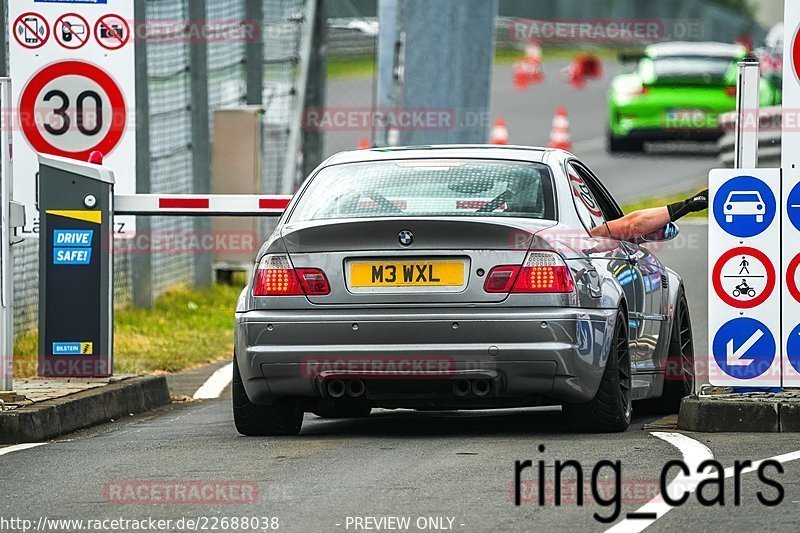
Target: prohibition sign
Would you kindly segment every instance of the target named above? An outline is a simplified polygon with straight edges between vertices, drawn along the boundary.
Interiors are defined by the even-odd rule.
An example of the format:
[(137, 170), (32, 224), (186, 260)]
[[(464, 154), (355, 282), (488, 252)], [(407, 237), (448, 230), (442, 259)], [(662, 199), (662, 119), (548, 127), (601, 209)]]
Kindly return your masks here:
[(796, 276), (797, 270), (800, 265), (800, 253), (794, 257), (787, 267), (786, 278), (786, 285), (789, 292), (796, 301), (800, 302), (800, 290), (796, 281)]
[(792, 59), (793, 69), (796, 77), (800, 82), (800, 26), (796, 31), (793, 39), (792, 46)]
[(29, 49), (37, 49), (43, 46), (48, 40), (50, 36), (50, 27), (47, 21), (39, 14), (32, 12), (28, 12), (20, 15), (16, 20), (13, 27), (13, 31), (15, 38), (20, 45)]
[[(740, 309), (750, 309), (762, 304), (769, 298), (774, 289), (776, 281), (775, 269), (770, 260), (762, 251), (749, 247), (738, 247), (728, 251), (719, 258), (714, 267), (712, 275), (713, 286), (716, 293), (723, 302), (733, 307)], [(749, 256), (759, 261), (764, 267), (766, 274), (766, 284), (763, 290), (751, 300), (742, 300), (738, 299), (727, 292), (722, 283), (723, 275), (722, 269), (730, 260), (741, 256), (745, 257)]]
[[(56, 41), (63, 47), (67, 49), (74, 50), (81, 48), (87, 43), (90, 37), (89, 32), (89, 25), (85, 18), (76, 13), (67, 13), (58, 18), (54, 26), (54, 32)], [(80, 28), (84, 28), (81, 34)]]
[[(94, 150), (107, 155), (115, 148), (123, 136), (127, 121), (127, 110), (124, 96), (115, 80), (103, 70), (91, 64), (80, 61), (65, 61), (52, 64), (39, 71), (28, 83), (23, 90), (20, 100), (21, 129), (27, 140), (36, 151), (43, 153), (71, 158), (85, 161)], [(77, 151), (72, 151), (45, 138), (44, 131), (48, 127), (37, 120), (41, 112), (40, 96), (44, 89), (54, 81), (63, 77), (85, 77), (94, 85), (99, 86), (103, 94), (96, 95), (111, 110), (110, 125), (101, 139), (89, 148)], [(82, 109), (77, 103), (72, 103), (75, 110), (75, 121), (79, 126), (65, 127), (61, 134), (92, 136), (85, 132), (81, 131)], [(59, 110), (69, 125), (73, 117), (66, 117), (69, 106), (64, 94)]]
[(127, 43), (130, 37), (130, 29), (126, 19), (114, 14), (101, 17), (96, 23), (94, 28), (95, 38), (102, 47), (112, 51), (123, 48)]

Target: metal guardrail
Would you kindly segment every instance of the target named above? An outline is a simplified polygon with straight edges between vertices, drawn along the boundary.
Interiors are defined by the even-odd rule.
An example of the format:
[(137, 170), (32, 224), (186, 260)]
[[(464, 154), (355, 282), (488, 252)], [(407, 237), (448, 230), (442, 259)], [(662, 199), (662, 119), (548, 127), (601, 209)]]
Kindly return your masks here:
[[(781, 140), (782, 106), (759, 109), (759, 146), (758, 150), (759, 162), (759, 167), (770, 168), (779, 167), (781, 163)], [(735, 143), (735, 126), (736, 114), (732, 112), (720, 116), (719, 121), (720, 127), (726, 131), (718, 142), (720, 164), (726, 168), (730, 168), (734, 166), (735, 155), (734, 151)]]

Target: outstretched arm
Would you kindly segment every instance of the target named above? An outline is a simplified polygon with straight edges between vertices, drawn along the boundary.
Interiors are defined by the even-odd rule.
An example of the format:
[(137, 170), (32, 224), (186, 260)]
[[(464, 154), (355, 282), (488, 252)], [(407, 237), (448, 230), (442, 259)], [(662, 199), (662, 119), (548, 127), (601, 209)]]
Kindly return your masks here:
[(604, 225), (594, 228), (590, 233), (596, 237), (608, 237), (623, 240), (632, 240), (636, 238), (656, 231), (690, 213), (704, 210), (708, 208), (708, 189), (686, 200), (663, 207), (635, 211), (619, 219), (611, 221)]

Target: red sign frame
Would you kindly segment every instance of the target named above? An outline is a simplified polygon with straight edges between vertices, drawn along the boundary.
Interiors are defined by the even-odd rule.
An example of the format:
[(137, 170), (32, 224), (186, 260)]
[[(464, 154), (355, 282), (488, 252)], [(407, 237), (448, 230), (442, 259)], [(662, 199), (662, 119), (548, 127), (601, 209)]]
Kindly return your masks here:
[[(752, 309), (764, 303), (772, 294), (774, 290), (776, 282), (776, 278), (775, 267), (766, 254), (752, 247), (739, 247), (729, 250), (720, 257), (715, 264), (712, 275), (712, 281), (715, 292), (722, 301), (732, 307), (739, 309)], [(764, 291), (757, 297), (749, 301), (741, 301), (734, 298), (725, 291), (722, 285), (722, 267), (732, 258), (741, 255), (748, 255), (755, 258), (762, 263), (765, 267), (767, 275), (767, 282)]]
[[(34, 75), (22, 91), (19, 108), (22, 133), (35, 150), (42, 153), (86, 161), (93, 150), (108, 155), (118, 145), (124, 133), (127, 122), (127, 108), (124, 95), (114, 79), (99, 67), (83, 61), (64, 61), (47, 66)], [(101, 87), (110, 101), (111, 109), (111, 126), (104, 138), (91, 148), (77, 152), (70, 152), (52, 145), (42, 134), (36, 121), (36, 101), (43, 88), (52, 81), (62, 76), (81, 76), (89, 78)]]

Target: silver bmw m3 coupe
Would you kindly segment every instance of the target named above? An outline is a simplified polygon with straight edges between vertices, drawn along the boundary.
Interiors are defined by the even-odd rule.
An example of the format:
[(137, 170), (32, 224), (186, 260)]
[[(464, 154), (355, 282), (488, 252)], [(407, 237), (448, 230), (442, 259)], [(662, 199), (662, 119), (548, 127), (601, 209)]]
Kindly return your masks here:
[(282, 435), (299, 433), (305, 411), (324, 417), (366, 417), (372, 408), (476, 409), (558, 405), (579, 431), (621, 431), (629, 426), (634, 400), (643, 400), (660, 409), (674, 409), (693, 386), (692, 331), (681, 278), (662, 264), (650, 249), (678, 234), (674, 225), (632, 242), (590, 236), (592, 228), (622, 216), (620, 208), (591, 170), (570, 153), (540, 147), (442, 146), (367, 150), (337, 154), (322, 164), (302, 185), (258, 255), (253, 276), (239, 299), (236, 312), (233, 394), (234, 421), (239, 432), (246, 435)]

